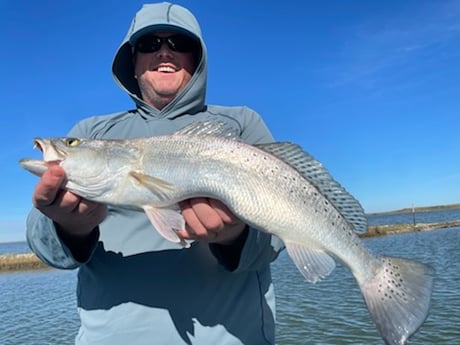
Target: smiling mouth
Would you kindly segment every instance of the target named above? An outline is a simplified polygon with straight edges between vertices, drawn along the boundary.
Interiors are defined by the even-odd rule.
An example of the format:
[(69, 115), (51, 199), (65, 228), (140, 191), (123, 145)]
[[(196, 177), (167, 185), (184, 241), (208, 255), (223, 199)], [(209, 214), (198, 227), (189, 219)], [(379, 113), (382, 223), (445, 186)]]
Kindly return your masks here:
[(176, 69), (173, 68), (168, 66), (161, 66), (157, 68), (158, 73), (159, 72), (168, 73), (172, 73), (176, 72)]

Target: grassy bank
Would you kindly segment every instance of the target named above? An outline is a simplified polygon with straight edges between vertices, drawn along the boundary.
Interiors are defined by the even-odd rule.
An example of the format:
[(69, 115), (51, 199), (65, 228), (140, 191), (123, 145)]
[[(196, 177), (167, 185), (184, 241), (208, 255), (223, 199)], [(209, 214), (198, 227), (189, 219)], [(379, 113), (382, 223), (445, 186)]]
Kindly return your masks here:
[(45, 269), (49, 268), (49, 266), (40, 261), (36, 255), (32, 253), (25, 253), (23, 254), (12, 254), (0, 255), (0, 272), (16, 271), (31, 270), (41, 269)]
[(389, 225), (369, 226), (368, 231), (365, 233), (359, 236), (363, 238), (380, 236), (413, 232), (422, 231), (441, 229), (460, 226), (460, 219), (455, 221), (444, 222), (434, 223), (420, 223), (415, 225), (406, 223)]

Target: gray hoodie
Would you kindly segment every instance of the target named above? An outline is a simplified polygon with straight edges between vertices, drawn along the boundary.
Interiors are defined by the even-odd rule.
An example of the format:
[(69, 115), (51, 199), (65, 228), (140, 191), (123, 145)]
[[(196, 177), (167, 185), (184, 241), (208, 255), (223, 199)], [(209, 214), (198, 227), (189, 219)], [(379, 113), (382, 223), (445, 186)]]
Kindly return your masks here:
[[(32, 250), (45, 262), (54, 267), (66, 269), (78, 268), (77, 302), (81, 325), (75, 344), (274, 344), (274, 317), (275, 301), (269, 266), (283, 246), (278, 238), (249, 228), (239, 259), (229, 258), (226, 249), (222, 246), (196, 242), (187, 250), (167, 241), (157, 233), (142, 212), (110, 207), (108, 217), (100, 224), (92, 255), (86, 263), (77, 262), (57, 235), (53, 222), (35, 209), (31, 210), (27, 222), (27, 239)], [(79, 122), (70, 131), (69, 136), (92, 138), (123, 139), (171, 133), (196, 120), (212, 119), (225, 122), (239, 131), (241, 139), (249, 143), (260, 143), (272, 141), (272, 137), (258, 114), (247, 107), (227, 107), (206, 105), (207, 53), (198, 23), (193, 15), (183, 7), (168, 3), (144, 5), (134, 18), (126, 36), (116, 53), (112, 68), (115, 81), (135, 101), (136, 109), (108, 115), (90, 117)], [(201, 42), (196, 71), (184, 90), (169, 104), (160, 111), (142, 101), (134, 74), (132, 59), (132, 45), (142, 34), (158, 30), (178, 31), (196, 38)]]

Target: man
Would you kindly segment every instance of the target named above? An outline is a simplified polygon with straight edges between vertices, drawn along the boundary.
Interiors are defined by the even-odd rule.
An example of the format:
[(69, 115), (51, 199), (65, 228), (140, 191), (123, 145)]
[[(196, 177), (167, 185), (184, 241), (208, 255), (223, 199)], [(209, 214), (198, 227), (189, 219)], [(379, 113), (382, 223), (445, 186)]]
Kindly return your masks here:
[[(274, 295), (269, 264), (283, 247), (280, 239), (246, 226), (219, 201), (202, 198), (182, 201), (180, 206), (187, 227), (177, 233), (184, 239), (196, 241), (187, 250), (167, 241), (157, 233), (143, 213), (96, 204), (60, 189), (66, 173), (59, 167), (54, 165), (42, 176), (33, 194), (34, 208), (28, 217), (27, 236), (30, 247), (45, 262), (54, 267), (68, 269), (79, 268), (77, 296), (81, 325), (75, 344), (274, 344)], [(241, 139), (249, 143), (270, 142), (272, 137), (258, 114), (245, 107), (228, 107), (205, 105), (207, 70), (207, 53), (198, 22), (187, 9), (170, 3), (144, 5), (134, 18), (127, 34), (115, 56), (112, 70), (116, 82), (135, 101), (136, 109), (109, 115), (92, 117), (77, 123), (69, 133), (71, 137), (122, 139), (153, 136), (171, 133), (195, 121), (210, 120), (222, 121), (239, 131)]]

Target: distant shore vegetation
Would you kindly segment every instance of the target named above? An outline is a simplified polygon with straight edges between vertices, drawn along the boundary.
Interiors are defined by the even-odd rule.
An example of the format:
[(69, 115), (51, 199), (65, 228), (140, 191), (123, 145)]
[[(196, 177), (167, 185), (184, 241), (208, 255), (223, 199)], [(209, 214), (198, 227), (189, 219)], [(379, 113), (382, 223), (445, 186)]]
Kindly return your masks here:
[(20, 254), (8, 254), (0, 255), (0, 272), (17, 271), (31, 270), (44, 269), (51, 268), (41, 261), (35, 254), (31, 253), (22, 253)]
[(366, 214), (369, 216), (370, 215), (382, 215), (401, 214), (417, 212), (429, 212), (447, 210), (451, 210), (460, 209), (460, 203), (458, 204), (441, 205), (435, 206), (430, 206), (405, 208), (397, 210), (380, 212), (370, 213)]

